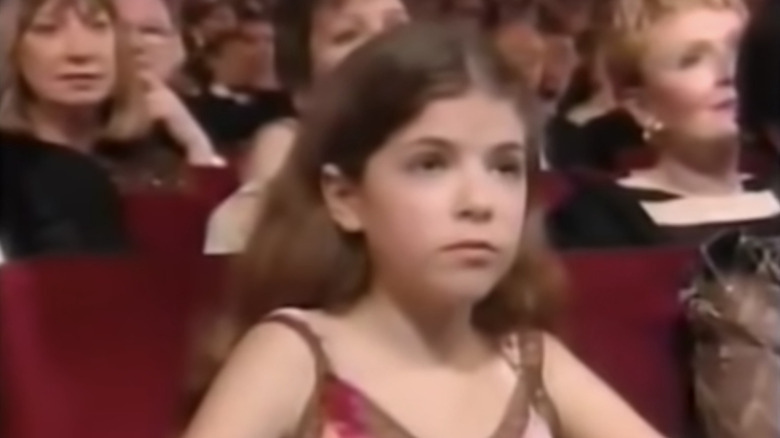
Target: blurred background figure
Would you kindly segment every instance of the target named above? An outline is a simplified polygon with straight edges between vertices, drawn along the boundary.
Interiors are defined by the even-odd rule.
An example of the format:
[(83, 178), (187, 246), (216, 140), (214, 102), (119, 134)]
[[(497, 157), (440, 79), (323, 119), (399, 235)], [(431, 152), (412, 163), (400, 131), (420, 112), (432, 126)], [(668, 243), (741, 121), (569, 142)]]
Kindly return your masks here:
[(172, 0), (137, 0), (131, 1), (115, 0), (121, 16), (131, 31), (131, 39), (135, 52), (136, 67), (145, 85), (148, 110), (154, 120), (160, 142), (182, 152), (190, 164), (208, 166), (224, 166), (224, 160), (219, 157), (211, 140), (193, 117), (182, 99), (174, 88), (177, 82), (184, 87), (180, 70), (187, 56), (184, 44), (177, 25), (179, 12)]
[[(296, 110), (302, 114), (306, 112), (309, 91), (323, 77), (338, 65), (347, 55), (377, 35), (408, 21), (408, 12), (401, 0), (349, 0), (335, 3), (324, 0), (309, 0), (296, 2), (278, 2), (273, 16), (276, 24), (275, 39), (276, 66), (282, 83), (293, 94)], [(244, 246), (253, 222), (264, 201), (264, 190), (282, 167), (290, 152), (297, 134), (298, 123), (295, 118), (289, 117), (269, 125), (257, 133), (245, 171), (243, 187), (221, 205), (215, 212), (210, 221), (205, 243), (206, 253), (231, 253), (240, 251)]]
[(519, 13), (510, 15), (502, 15), (493, 32), (500, 51), (514, 70), (538, 93), (540, 92), (545, 71), (547, 45), (543, 35), (537, 30), (532, 17)]
[(237, 19), (235, 11), (230, 1), (208, 0), (189, 0), (184, 7), (184, 18), (187, 31), (184, 38), (188, 50), (196, 56), (206, 45), (209, 41), (218, 35), (230, 30), (235, 27)]
[(206, 64), (208, 81), (198, 95), (190, 99), (190, 104), (200, 122), (223, 154), (232, 157), (242, 156), (250, 148), (252, 138), (259, 129), (268, 123), (295, 114), (290, 94), (280, 87), (275, 74), (270, 72), (274, 65), (272, 58), (274, 51), (269, 49), (273, 36), (267, 17), (263, 13), (250, 10), (243, 14), (236, 27), (213, 38), (203, 50), (203, 58)]

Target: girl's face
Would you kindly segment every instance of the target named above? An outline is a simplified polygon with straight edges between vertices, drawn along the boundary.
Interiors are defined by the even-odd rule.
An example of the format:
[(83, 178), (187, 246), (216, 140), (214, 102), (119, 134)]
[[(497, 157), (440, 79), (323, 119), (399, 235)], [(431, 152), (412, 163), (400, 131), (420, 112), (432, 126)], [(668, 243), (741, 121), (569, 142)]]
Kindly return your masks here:
[(412, 300), (443, 303), (473, 303), (485, 297), (508, 271), (516, 256), (526, 213), (527, 194), (525, 126), (511, 101), (474, 88), (463, 95), (433, 101), (426, 106), (419, 116), (396, 132), (367, 162), (362, 182), (346, 182), (333, 167), (326, 169), (324, 192), (333, 218), (345, 231), (363, 234), (372, 263), (375, 287), (405, 294)]

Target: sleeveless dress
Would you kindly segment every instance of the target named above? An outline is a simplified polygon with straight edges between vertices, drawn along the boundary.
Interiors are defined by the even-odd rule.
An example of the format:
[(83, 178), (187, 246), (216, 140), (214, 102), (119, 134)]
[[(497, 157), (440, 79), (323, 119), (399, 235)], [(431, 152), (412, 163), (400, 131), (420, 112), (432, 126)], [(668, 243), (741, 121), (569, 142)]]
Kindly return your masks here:
[[(275, 314), (265, 319), (263, 323), (279, 323), (296, 332), (305, 342), (314, 356), (317, 377), (314, 391), (294, 438), (417, 438), (357, 387), (340, 378), (334, 373), (320, 339), (307, 323), (297, 317), (286, 314)], [(512, 365), (518, 375), (518, 382), (507, 406), (504, 414), (494, 433), (486, 438), (553, 438), (559, 435), (552, 432), (559, 430), (558, 420), (551, 402), (541, 382), (542, 342), (539, 332), (519, 336), (515, 346), (521, 361)]]

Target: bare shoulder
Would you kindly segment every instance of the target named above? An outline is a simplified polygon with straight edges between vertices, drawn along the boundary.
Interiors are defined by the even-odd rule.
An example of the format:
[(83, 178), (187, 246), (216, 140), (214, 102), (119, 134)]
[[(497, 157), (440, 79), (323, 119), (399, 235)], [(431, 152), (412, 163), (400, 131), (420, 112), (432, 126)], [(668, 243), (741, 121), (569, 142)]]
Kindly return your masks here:
[(555, 361), (566, 360), (570, 360), (575, 359), (570, 351), (559, 338), (549, 333), (542, 333), (542, 344), (545, 352), (545, 356), (549, 358), (549, 360)]
[(235, 438), (249, 436), (280, 437), (289, 435), (298, 425), (313, 392), (317, 378), (315, 362), (310, 347), (299, 333), (282, 324), (263, 322), (254, 327), (245, 335), (229, 358), (224, 368), (210, 390), (190, 429), (185, 438)]
[(546, 386), (561, 419), (566, 436), (574, 438), (623, 438), (628, 436), (638, 438), (662, 438), (659, 434), (642, 418), (604, 381), (594, 373), (567, 348), (561, 340), (549, 334), (544, 334), (543, 339), (545, 358), (543, 373)]
[(559, 338), (549, 333), (542, 334), (542, 346), (544, 353), (544, 359), (543, 372), (545, 382), (553, 394), (558, 387), (565, 387), (574, 384), (578, 385), (587, 384), (592, 384), (596, 377), (590, 372), (585, 364), (581, 362)]

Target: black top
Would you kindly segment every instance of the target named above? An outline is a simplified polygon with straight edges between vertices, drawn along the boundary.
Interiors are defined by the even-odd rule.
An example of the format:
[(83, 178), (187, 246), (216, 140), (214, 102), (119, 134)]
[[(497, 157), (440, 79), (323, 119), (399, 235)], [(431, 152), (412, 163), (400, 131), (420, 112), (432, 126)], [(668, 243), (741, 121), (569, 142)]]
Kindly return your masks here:
[(630, 114), (622, 110), (614, 110), (592, 120), (581, 126), (576, 125), (560, 114), (552, 118), (547, 129), (549, 142), (547, 153), (548, 158), (553, 167), (557, 169), (587, 169), (612, 173), (618, 170), (619, 164), (618, 159), (624, 151), (640, 148), (644, 143), (642, 136), (642, 130)]
[(91, 157), (64, 146), (43, 142), (26, 135), (0, 132), (0, 210), (0, 239), (6, 257), (10, 259), (53, 254), (90, 253), (114, 252), (129, 247), (123, 220), (121, 198), (116, 187), (107, 171)]
[[(590, 176), (571, 175), (572, 185), (578, 189), (563, 204), (547, 216), (547, 227), (551, 240), (558, 248), (604, 248), (645, 246), (675, 244), (686, 245), (699, 245), (720, 231), (730, 228), (743, 228), (760, 235), (780, 235), (780, 215), (741, 221), (693, 224), (689, 225), (658, 225), (641, 205), (646, 202), (661, 203), (680, 199), (679, 195), (656, 190), (631, 188), (621, 186), (611, 180), (595, 178)], [(780, 184), (751, 177), (744, 182), (744, 187), (747, 192), (771, 191), (776, 197), (780, 190)]]
[(199, 96), (188, 99), (187, 103), (196, 118), (220, 151), (229, 155), (253, 137), (257, 130), (266, 123), (281, 118), (290, 116), (294, 114), (292, 101), (288, 93), (279, 91), (260, 91), (238, 92), (224, 88), (222, 93), (216, 93), (210, 88)]

